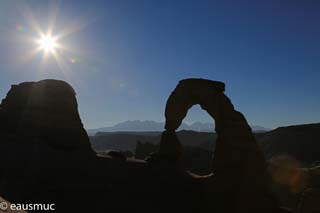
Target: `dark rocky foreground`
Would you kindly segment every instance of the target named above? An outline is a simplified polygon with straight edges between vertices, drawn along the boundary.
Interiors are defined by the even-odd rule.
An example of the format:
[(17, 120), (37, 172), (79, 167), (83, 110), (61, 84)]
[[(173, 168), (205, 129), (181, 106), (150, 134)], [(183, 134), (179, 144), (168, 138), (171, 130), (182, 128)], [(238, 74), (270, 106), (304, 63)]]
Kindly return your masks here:
[[(243, 115), (235, 110), (230, 100), (224, 94), (224, 83), (198, 79), (188, 79), (180, 82), (168, 100), (166, 108), (166, 130), (162, 135), (159, 151), (150, 157), (148, 161), (136, 160), (127, 160), (120, 155), (114, 154), (108, 157), (99, 157), (92, 149), (78, 112), (75, 93), (71, 86), (64, 82), (55, 80), (47, 80), (14, 85), (0, 105), (0, 195), (13, 203), (55, 203), (57, 212), (104, 212), (115, 211), (120, 212), (137, 210), (141, 212), (241, 212), (285, 212), (270, 189), (271, 177), (267, 170), (267, 164)], [(211, 170), (213, 175), (199, 176), (185, 171), (181, 162), (181, 144), (175, 133), (189, 108), (198, 103), (215, 119), (218, 138)]]

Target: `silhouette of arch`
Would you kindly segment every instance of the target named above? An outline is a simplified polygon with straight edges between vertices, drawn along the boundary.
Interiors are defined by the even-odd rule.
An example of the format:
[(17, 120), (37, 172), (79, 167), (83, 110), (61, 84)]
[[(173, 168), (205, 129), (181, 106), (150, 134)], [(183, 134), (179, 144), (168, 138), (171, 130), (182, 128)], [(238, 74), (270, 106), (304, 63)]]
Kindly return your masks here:
[[(228, 97), (224, 94), (225, 88), (225, 83), (203, 79), (182, 79), (169, 97), (166, 104), (165, 113), (166, 122), (165, 127), (166, 131), (163, 136), (160, 147), (160, 154), (164, 149), (161, 147), (166, 147), (167, 151), (170, 147), (170, 141), (165, 140), (168, 134), (175, 134), (175, 130), (179, 127), (182, 121), (187, 114), (188, 110), (194, 105), (199, 104), (215, 121), (215, 130), (218, 135), (212, 163), (212, 169), (213, 175), (210, 182), (215, 193), (228, 191), (227, 196), (234, 196), (230, 194), (236, 194), (239, 205), (247, 205), (245, 200), (257, 201), (256, 207), (260, 209), (263, 205), (259, 207), (262, 194), (267, 191), (267, 181), (266, 162), (263, 155), (245, 118), (241, 113), (235, 110), (233, 105)], [(237, 206), (244, 210), (251, 207)], [(181, 153), (178, 151), (171, 151), (171, 153)], [(180, 146), (174, 145), (173, 149)]]
[[(218, 172), (221, 166), (223, 166), (223, 168), (231, 166), (250, 166), (251, 169), (256, 169), (260, 170), (264, 167), (265, 161), (252, 133), (251, 129), (243, 115), (239, 112), (235, 110), (229, 98), (224, 94), (225, 88), (225, 83), (203, 79), (186, 79), (179, 82), (179, 83), (167, 101), (165, 112), (166, 121), (165, 125), (165, 129), (169, 131), (173, 131), (177, 129), (186, 115), (189, 109), (194, 105), (199, 104), (215, 121), (215, 129), (218, 134), (217, 144), (213, 166), (213, 171)], [(251, 154), (251, 159), (255, 162), (243, 162), (249, 158), (248, 154)], [(225, 154), (229, 155), (227, 160)], [(232, 158), (230, 155), (232, 152)]]

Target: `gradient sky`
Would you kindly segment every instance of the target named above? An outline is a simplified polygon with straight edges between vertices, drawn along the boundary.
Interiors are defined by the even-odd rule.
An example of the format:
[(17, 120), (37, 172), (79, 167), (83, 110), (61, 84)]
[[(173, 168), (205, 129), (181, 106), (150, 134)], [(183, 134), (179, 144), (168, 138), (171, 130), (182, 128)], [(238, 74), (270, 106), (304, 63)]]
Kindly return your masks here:
[[(85, 127), (92, 128), (112, 125), (125, 120), (148, 120), (163, 121), (164, 106), (168, 96), (180, 79), (192, 77), (200, 77), (226, 82), (226, 93), (232, 100), (237, 110), (242, 111), (250, 123), (273, 128), (279, 126), (316, 122), (320, 122), (320, 12), (320, 1), (268, 0), (236, 1), (167, 0), (155, 1), (151, 0), (53, 1), (28, 1), (0, 0), (0, 97), (4, 98), (11, 84), (50, 78), (66, 80), (74, 87), (77, 92), (80, 113)], [(31, 13), (42, 30), (46, 31), (56, 13), (56, 21), (53, 33), (58, 34), (67, 29), (77, 29), (71, 34), (58, 41), (72, 51), (59, 51), (63, 65), (59, 67), (52, 56), (43, 62), (42, 52), (27, 58), (29, 52), (37, 46), (30, 39), (38, 37), (31, 23)], [(198, 107), (194, 107), (186, 118), (186, 122), (201, 121), (211, 121), (208, 115)]]

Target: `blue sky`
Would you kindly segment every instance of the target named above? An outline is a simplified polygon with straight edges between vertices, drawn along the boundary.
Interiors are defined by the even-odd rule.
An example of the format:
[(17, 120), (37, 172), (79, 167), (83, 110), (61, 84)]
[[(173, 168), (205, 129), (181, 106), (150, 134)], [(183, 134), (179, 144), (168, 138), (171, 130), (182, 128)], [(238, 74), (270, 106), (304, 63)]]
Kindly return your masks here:
[[(164, 106), (168, 96), (180, 79), (192, 77), (200, 77), (226, 82), (226, 93), (231, 99), (238, 110), (244, 113), (250, 123), (272, 128), (285, 125), (319, 122), (320, 118), (320, 62), (319, 58), (320, 54), (320, 1), (271, 1), (249, 1), (245, 0), (239, 1), (164, 0), (160, 1), (144, 0), (62, 1), (27, 1), (1, 0), (0, 5), (0, 96), (4, 97), (12, 84), (49, 78), (66, 80), (76, 89), (80, 112), (83, 122), (87, 128), (107, 126), (126, 120), (148, 120), (163, 121)], [(39, 27), (44, 31), (49, 27), (54, 13), (57, 17), (52, 34), (58, 34), (67, 29), (74, 29), (74, 32), (58, 41), (69, 50), (58, 50), (61, 62), (59, 66), (52, 55), (44, 62), (42, 51), (27, 58), (36, 45), (31, 39), (39, 37), (32, 25), (31, 12)], [(185, 121), (211, 121), (208, 115), (197, 107), (193, 107)], [(75, 59), (75, 63), (71, 63), (69, 59)]]

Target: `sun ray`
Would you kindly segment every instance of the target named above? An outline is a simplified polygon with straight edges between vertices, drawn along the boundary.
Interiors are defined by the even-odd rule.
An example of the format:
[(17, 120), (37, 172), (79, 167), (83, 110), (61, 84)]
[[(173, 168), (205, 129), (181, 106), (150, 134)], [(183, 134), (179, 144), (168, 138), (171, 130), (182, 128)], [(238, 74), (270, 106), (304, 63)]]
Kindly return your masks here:
[(39, 47), (37, 47), (33, 49), (26, 54), (22, 56), (21, 60), (23, 61), (21, 62), (26, 62), (28, 61), (41, 51), (41, 48)]
[(19, 8), (23, 17), (26, 19), (31, 26), (33, 30), (35, 30), (38, 35), (43, 34), (43, 30), (42, 32), (41, 28), (33, 14), (32, 10), (22, 1), (21, 0), (21, 5), (20, 3)]
[(65, 71), (68, 71), (68, 67), (66, 65), (63, 61), (63, 60), (57, 52), (56, 51), (52, 53), (53, 57), (54, 57), (57, 64), (60, 70), (62, 70), (65, 74)]
[(70, 24), (72, 25), (65, 28), (57, 35), (57, 39), (59, 39), (69, 36), (69, 35), (82, 30), (90, 24), (94, 22), (95, 21), (97, 20), (95, 19), (93, 19), (91, 20), (83, 22), (85, 21), (81, 22), (83, 23), (77, 22), (73, 22), (73, 24)]
[(59, 12), (59, 6), (60, 2), (57, 3), (51, 7), (54, 8), (50, 11), (49, 18), (48, 31), (47, 31), (49, 35), (52, 35), (54, 27), (56, 24), (57, 19)]

